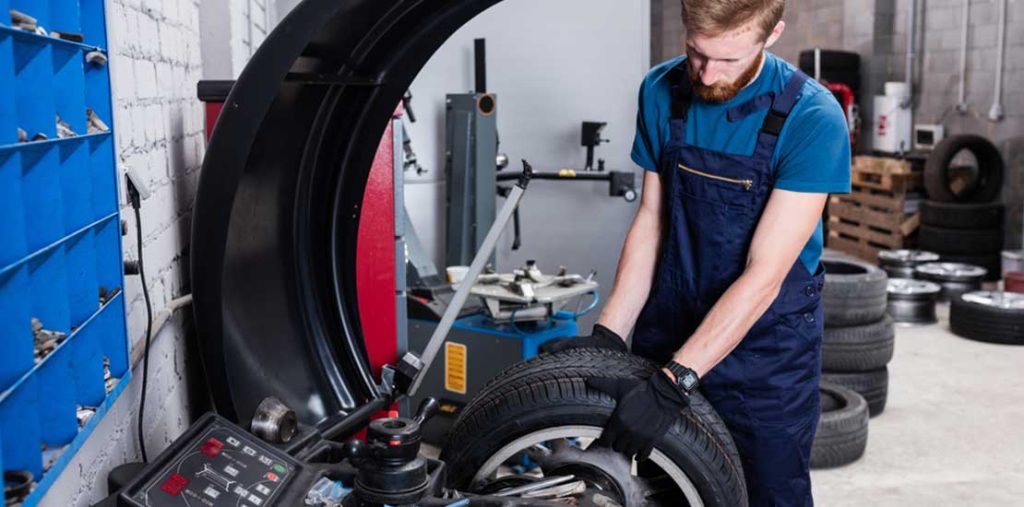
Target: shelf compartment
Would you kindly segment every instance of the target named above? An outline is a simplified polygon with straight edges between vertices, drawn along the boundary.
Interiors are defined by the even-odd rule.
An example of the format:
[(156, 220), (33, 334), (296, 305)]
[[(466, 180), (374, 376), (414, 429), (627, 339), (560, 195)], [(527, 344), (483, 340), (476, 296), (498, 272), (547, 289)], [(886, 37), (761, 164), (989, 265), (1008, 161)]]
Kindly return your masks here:
[(70, 319), (72, 328), (79, 327), (92, 316), (100, 305), (99, 298), (99, 288), (96, 272), (97, 264), (94, 231), (90, 230), (67, 241), (64, 246), (65, 250), (67, 274)]
[(30, 40), (14, 37), (13, 47), (15, 78), (15, 90), (17, 117), (17, 127), (24, 129), (29, 139), (39, 133), (43, 133), (50, 139), (56, 138), (56, 112), (54, 100), (52, 57), (52, 47), (43, 41)]
[(74, 383), (72, 373), (72, 338), (67, 338), (41, 362), (38, 369), (32, 373), (39, 377), (36, 383), (38, 391), (38, 405), (41, 443), (50, 448), (58, 448), (71, 442), (78, 433), (77, 412)]
[(79, 135), (87, 134), (86, 121), (84, 58), (82, 53), (78, 48), (68, 47), (52, 47), (52, 68), (54, 84), (60, 92), (54, 94), (55, 111), (63, 120), (71, 125), (73, 131)]
[(25, 230), (27, 247), (30, 252), (40, 249), (64, 236), (62, 195), (61, 186), (59, 152), (51, 144), (40, 149), (22, 150), (20, 155), (22, 174), (22, 186), (21, 190), (25, 214)]
[(82, 140), (74, 139), (78, 142), (62, 143), (56, 148), (59, 154), (62, 210), (63, 214), (64, 233), (69, 234), (85, 226), (94, 221), (91, 173), (89, 168), (90, 158), (88, 146)]
[(50, 16), (49, 25), (44, 25), (47, 30), (51, 32), (55, 30), (61, 32), (82, 34), (81, 13), (79, 7), (79, 0), (49, 0), (50, 9), (49, 12)]
[(0, 266), (4, 266), (27, 254), (24, 203), (22, 193), (22, 177), (21, 158), (19, 153), (0, 152), (0, 216), (4, 217), (0, 222), (0, 250)]
[(30, 279), (28, 267), (24, 266), (0, 274), (0, 316), (0, 334), (3, 338), (4, 350), (0, 357), (0, 391), (10, 388), (18, 379), (33, 367), (34, 342), (31, 323), (32, 313), (31, 298), (27, 297), (30, 290)]
[[(89, 147), (89, 164), (93, 211), (93, 216), (99, 218), (118, 211), (118, 189), (116, 175), (116, 171), (112, 170), (116, 162), (113, 136), (108, 133), (90, 136), (88, 141)], [(120, 251), (118, 250), (116, 258), (120, 258)]]

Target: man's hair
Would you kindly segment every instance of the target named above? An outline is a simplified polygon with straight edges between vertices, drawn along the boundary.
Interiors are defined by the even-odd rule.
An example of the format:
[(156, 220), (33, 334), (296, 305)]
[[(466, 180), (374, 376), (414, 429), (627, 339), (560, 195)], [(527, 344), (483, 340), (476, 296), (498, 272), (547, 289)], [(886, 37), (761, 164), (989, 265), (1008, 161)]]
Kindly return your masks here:
[(758, 24), (762, 30), (762, 37), (766, 39), (783, 15), (786, 0), (681, 0), (683, 23), (687, 30), (704, 35), (714, 36), (738, 27), (754, 19), (759, 20)]

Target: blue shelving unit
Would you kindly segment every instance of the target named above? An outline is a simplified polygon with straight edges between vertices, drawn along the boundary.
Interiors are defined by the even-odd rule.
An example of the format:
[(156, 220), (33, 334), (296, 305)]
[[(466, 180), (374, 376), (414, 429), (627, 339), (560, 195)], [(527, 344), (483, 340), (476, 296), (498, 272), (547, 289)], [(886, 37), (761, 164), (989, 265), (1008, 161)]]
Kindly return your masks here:
[[(113, 126), (108, 66), (87, 62), (86, 54), (106, 48), (103, 0), (0, 0), (0, 462), (4, 470), (29, 470), (38, 484), (25, 504), (35, 506), (129, 381), (130, 371), (125, 309), (113, 132), (88, 134), (86, 108), (92, 108), (107, 125)], [(83, 34), (85, 43), (72, 42), (11, 27), (8, 12), (12, 8), (36, 18), (46, 30)], [(34, 319), (46, 330), (65, 334), (52, 353), (36, 358)], [(56, 115), (71, 126), (77, 137), (57, 138)], [(41, 132), (48, 140), (19, 142), (18, 127), (30, 138)], [(77, 415), (82, 408), (96, 411), (83, 425)]]

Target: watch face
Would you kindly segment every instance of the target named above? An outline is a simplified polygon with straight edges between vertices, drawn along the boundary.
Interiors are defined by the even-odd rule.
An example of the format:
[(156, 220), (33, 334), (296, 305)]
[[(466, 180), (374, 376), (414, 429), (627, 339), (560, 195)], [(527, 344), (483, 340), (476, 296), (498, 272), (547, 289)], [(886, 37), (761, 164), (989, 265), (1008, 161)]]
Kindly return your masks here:
[(697, 383), (697, 378), (695, 374), (691, 372), (689, 372), (680, 379), (680, 383), (685, 390), (689, 391), (693, 389)]

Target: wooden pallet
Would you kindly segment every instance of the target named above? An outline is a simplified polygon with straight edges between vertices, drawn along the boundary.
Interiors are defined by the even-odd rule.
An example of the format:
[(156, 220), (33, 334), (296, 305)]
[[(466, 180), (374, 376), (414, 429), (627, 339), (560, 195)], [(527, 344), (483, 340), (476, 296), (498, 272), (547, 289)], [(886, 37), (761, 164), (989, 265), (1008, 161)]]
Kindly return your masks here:
[(858, 156), (854, 158), (853, 164), (851, 168), (851, 182), (854, 190), (880, 190), (902, 195), (922, 187), (923, 177), (921, 171), (914, 171), (910, 162), (901, 160), (879, 157)]
[(903, 248), (913, 245), (915, 233), (919, 226), (919, 214), (905, 214), (908, 195), (922, 188), (921, 171), (915, 171), (910, 162), (890, 158), (861, 156), (855, 158), (851, 171), (852, 189), (850, 194), (832, 196), (829, 201), (828, 214), (828, 246), (872, 262), (876, 261), (879, 250)]
[(833, 197), (830, 201), (829, 209), (830, 223), (844, 223), (867, 227), (877, 233), (902, 239), (908, 237), (916, 231), (920, 223), (920, 213), (907, 214), (903, 212), (904, 203), (891, 201), (877, 196), (851, 194), (852, 198)]

